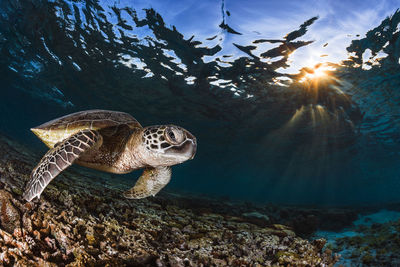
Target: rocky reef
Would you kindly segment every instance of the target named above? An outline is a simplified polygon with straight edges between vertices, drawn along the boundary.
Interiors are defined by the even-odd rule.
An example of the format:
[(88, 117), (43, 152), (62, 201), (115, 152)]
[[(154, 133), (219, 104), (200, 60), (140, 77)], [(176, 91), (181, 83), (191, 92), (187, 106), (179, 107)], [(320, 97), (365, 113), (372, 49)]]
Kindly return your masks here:
[[(0, 148), (2, 152), (0, 156), (0, 262), (5, 266), (198, 266), (278, 266), (282, 265), (311, 266), (332, 266), (338, 259), (329, 249), (323, 249), (326, 241), (321, 239), (310, 242), (297, 236), (292, 228), (279, 224), (268, 223), (268, 216), (249, 210), (240, 214), (217, 213), (211, 209), (189, 204), (177, 205), (186, 199), (175, 194), (163, 192), (157, 197), (137, 201), (125, 200), (120, 193), (131, 185), (125, 181), (102, 174), (96, 177), (83, 168), (74, 167), (62, 174), (47, 187), (39, 201), (28, 203), (21, 198), (22, 189), (32, 169), (39, 158), (27, 148), (6, 137), (0, 136)], [(221, 210), (235, 210), (234, 205)]]
[(328, 241), (328, 247), (333, 251), (342, 255), (341, 259), (339, 263), (352, 266), (398, 266), (400, 263), (400, 213), (397, 206), (392, 211), (386, 210), (381, 210), (372, 214), (366, 214), (360, 215), (358, 220), (356, 220), (352, 226), (338, 233), (332, 232), (318, 235), (325, 236)]

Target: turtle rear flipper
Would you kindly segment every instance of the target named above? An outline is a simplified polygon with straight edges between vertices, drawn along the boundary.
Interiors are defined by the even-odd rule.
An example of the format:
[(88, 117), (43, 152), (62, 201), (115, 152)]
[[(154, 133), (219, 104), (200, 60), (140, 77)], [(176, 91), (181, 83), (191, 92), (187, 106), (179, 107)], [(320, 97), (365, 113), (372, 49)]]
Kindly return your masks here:
[(97, 131), (91, 130), (84, 130), (72, 135), (47, 152), (32, 172), (24, 193), (23, 198), (30, 202), (35, 197), (39, 198), (44, 189), (50, 182), (54, 178), (65, 169), (68, 167), (86, 151), (94, 146), (101, 139), (101, 135)]
[(161, 189), (167, 185), (171, 178), (171, 167), (156, 167), (154, 168), (150, 167), (145, 169), (141, 177), (139, 178), (134, 187), (127, 191), (123, 194), (125, 198), (132, 199), (139, 199), (147, 197), (156, 195)]

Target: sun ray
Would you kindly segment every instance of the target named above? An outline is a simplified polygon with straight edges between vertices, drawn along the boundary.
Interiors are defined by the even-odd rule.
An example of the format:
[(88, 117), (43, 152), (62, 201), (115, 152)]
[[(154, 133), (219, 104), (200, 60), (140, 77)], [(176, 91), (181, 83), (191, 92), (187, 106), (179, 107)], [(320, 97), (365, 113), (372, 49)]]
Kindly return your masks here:
[(336, 69), (332, 65), (320, 63), (318, 64), (317, 64), (313, 67), (308, 67), (301, 69), (304, 74), (298, 81), (302, 83), (307, 82), (314, 82), (330, 77), (330, 73)]

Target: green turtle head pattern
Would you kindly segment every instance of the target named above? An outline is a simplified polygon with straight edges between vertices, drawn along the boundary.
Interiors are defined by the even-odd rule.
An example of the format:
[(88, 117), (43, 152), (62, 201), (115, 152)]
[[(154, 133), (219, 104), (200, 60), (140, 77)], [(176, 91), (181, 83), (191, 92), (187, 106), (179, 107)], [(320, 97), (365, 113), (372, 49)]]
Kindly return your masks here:
[(160, 126), (150, 126), (143, 129), (143, 136), (142, 141), (150, 155), (148, 157), (151, 161), (154, 157), (154, 161), (149, 162), (150, 164), (155, 165), (157, 164), (166, 166), (178, 164), (193, 158), (196, 152), (197, 143), (195, 137), (188, 131), (180, 127), (173, 125), (162, 125)]

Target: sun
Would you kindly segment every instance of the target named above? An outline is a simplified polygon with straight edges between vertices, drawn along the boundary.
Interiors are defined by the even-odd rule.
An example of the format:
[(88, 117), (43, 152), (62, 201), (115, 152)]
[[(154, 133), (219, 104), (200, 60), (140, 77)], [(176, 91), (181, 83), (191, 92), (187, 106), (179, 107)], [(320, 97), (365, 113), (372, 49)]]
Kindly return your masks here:
[(331, 71), (335, 70), (336, 69), (331, 66), (327, 65), (327, 64), (320, 63), (311, 68), (307, 67), (302, 69), (302, 70), (304, 74), (299, 80), (300, 82), (313, 81), (317, 81), (328, 77), (329, 76)]
[(320, 67), (315, 69), (311, 72), (306, 74), (305, 76), (310, 79), (320, 78), (326, 75), (327, 75), (326, 70), (324, 68)]

